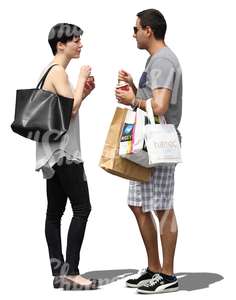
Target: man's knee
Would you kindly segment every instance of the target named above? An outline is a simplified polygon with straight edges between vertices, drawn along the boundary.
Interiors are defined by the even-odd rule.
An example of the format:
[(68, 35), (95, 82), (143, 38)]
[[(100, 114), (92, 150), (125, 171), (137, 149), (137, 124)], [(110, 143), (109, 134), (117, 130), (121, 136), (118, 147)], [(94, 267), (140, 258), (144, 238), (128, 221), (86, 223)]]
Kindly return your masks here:
[(165, 210), (156, 210), (155, 213), (159, 220), (160, 221), (164, 219), (174, 218), (173, 217), (175, 216), (174, 211), (174, 209), (167, 209)]
[(160, 234), (172, 232), (172, 233), (176, 233), (178, 232), (178, 228), (176, 219), (175, 214), (173, 209), (169, 209), (171, 210), (163, 210), (155, 211), (156, 214), (159, 220), (160, 230)]
[(143, 212), (142, 207), (135, 206), (129, 205), (129, 207), (137, 218), (146, 216), (150, 215), (150, 212)]

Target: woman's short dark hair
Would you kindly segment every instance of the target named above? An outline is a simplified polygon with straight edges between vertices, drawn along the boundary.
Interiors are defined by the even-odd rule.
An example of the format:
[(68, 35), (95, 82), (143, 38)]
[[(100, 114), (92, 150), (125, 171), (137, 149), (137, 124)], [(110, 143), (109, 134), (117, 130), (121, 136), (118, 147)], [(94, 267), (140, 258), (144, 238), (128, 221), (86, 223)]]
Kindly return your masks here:
[(80, 37), (83, 33), (83, 32), (79, 26), (67, 23), (59, 23), (54, 26), (51, 29), (48, 36), (48, 41), (54, 55), (57, 53), (57, 43), (59, 42), (66, 43), (69, 41), (73, 40), (74, 37)]
[(155, 9), (148, 9), (138, 13), (137, 16), (138, 17), (140, 18), (140, 23), (143, 29), (144, 27), (150, 26), (153, 32), (156, 39), (159, 40), (164, 40), (167, 27), (166, 21), (164, 17), (161, 13), (161, 12)]

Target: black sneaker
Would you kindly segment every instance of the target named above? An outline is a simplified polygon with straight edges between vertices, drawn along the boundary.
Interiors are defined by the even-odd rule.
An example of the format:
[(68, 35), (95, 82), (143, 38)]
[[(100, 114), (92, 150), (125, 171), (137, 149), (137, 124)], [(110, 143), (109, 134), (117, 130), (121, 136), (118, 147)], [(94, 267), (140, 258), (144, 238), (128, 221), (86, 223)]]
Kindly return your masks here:
[(162, 273), (155, 273), (150, 281), (145, 284), (139, 287), (138, 287), (137, 291), (138, 293), (147, 294), (164, 293), (167, 292), (173, 292), (178, 290), (178, 281), (175, 275), (166, 275)]
[(143, 285), (151, 280), (155, 273), (151, 271), (147, 268), (142, 270), (141, 273), (138, 278), (134, 279), (130, 279), (126, 281), (126, 285), (127, 287), (136, 288)]

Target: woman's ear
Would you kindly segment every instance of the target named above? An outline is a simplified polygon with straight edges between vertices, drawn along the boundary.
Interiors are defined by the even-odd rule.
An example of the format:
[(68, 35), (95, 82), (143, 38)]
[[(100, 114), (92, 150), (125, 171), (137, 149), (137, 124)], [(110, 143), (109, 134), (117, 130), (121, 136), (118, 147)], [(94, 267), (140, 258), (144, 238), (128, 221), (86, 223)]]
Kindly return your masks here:
[(57, 51), (60, 52), (58, 51), (63, 51), (65, 47), (65, 43), (64, 45), (63, 43), (59, 41), (57, 44)]

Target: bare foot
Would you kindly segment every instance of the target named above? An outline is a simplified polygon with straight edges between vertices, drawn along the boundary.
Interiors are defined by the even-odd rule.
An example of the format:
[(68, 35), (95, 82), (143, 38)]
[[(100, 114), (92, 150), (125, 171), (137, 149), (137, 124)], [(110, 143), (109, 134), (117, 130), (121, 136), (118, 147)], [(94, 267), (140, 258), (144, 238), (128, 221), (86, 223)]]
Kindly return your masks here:
[(85, 278), (80, 275), (70, 276), (72, 275), (68, 275), (64, 277), (74, 281), (76, 283), (82, 285), (90, 285), (92, 282), (89, 280)]

